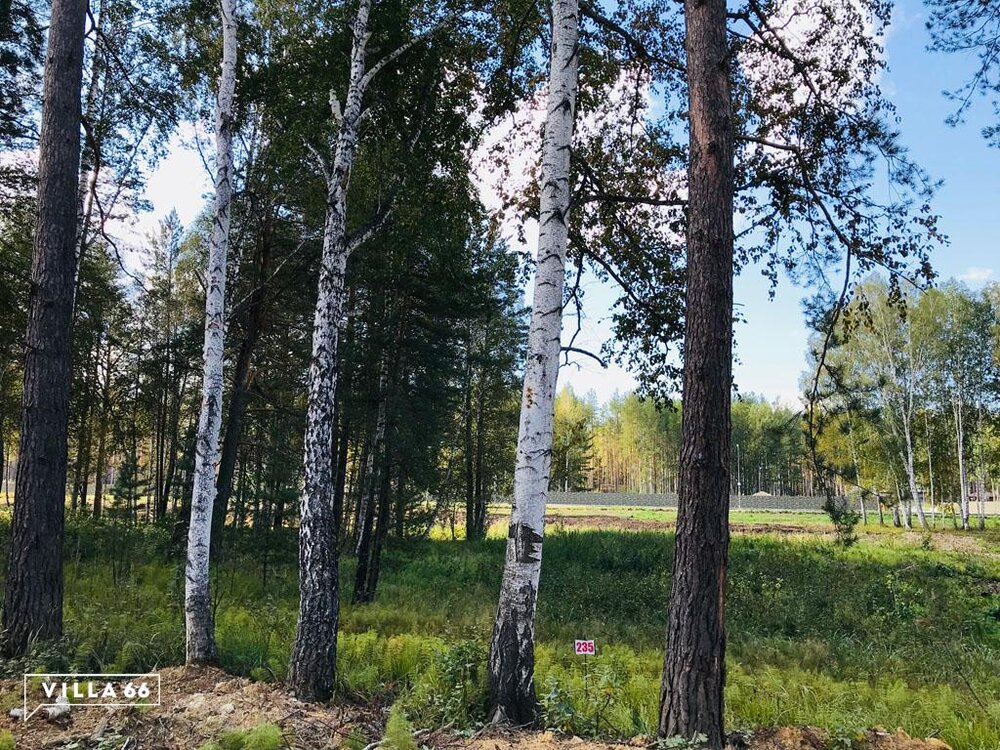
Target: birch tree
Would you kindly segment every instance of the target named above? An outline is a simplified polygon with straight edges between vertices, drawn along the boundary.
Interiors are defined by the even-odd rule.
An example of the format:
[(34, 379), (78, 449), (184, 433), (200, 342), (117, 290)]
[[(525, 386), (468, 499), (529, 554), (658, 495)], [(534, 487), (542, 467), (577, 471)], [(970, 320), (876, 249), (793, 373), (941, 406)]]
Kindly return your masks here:
[(63, 580), (62, 560), (70, 389), (71, 336), (80, 155), (81, 91), (86, 0), (53, 0), (50, 17), (39, 144), (38, 198), (33, 247), (23, 380), (20, 444), (15, 483), (15, 499), (2, 619), (4, 635), (0, 648), (5, 656), (23, 655), (35, 639), (49, 640), (62, 635)]
[(222, 410), (225, 319), (225, 294), (231, 206), (233, 191), (233, 131), (237, 52), (237, 35), (236, 0), (220, 0), (220, 20), (222, 28), (223, 54), (216, 105), (215, 128), (216, 151), (215, 198), (207, 267), (202, 399), (197, 435), (193, 490), (189, 528), (185, 582), (186, 661), (190, 664), (212, 662), (217, 658), (209, 585), (209, 568), (213, 507), (216, 493), (215, 468), (218, 460)]
[(308, 400), (304, 441), (304, 476), (299, 533), (299, 568), (300, 608), (289, 668), (289, 684), (300, 699), (313, 701), (329, 699), (334, 686), (339, 608), (339, 564), (337, 554), (338, 520), (333, 511), (334, 469), (333, 442), (335, 398), (337, 382), (339, 331), (344, 312), (346, 266), (351, 253), (380, 228), (388, 214), (388, 207), (357, 232), (348, 234), (348, 188), (358, 146), (365, 93), (377, 75), (400, 55), (456, 17), (451, 14), (369, 66), (367, 62), (371, 0), (360, 0), (351, 26), (352, 42), (347, 89), (343, 104), (333, 90), (329, 101), (336, 134), (329, 155), (313, 152), (324, 173), (326, 184), (326, 208), (317, 299), (313, 321), (312, 350), (308, 382)]
[(548, 490), (552, 444), (555, 388), (558, 374), (562, 319), (564, 276), (568, 240), (570, 201), (570, 158), (578, 84), (579, 3), (575, 0), (553, 0), (550, 64), (539, 186), (540, 197), (538, 242), (532, 306), (516, 455), (512, 508), (498, 608), (489, 648), (488, 676), (491, 719), (520, 725), (538, 723), (539, 711), (534, 682), (535, 617), (541, 566), (545, 508)]

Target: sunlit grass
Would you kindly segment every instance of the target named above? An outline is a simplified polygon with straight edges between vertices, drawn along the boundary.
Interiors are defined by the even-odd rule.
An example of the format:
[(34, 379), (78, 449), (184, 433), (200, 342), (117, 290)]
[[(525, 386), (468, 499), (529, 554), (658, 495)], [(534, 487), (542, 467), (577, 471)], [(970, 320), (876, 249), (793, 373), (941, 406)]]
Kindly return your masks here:
[[(868, 537), (852, 550), (839, 549), (823, 534), (733, 536), (727, 621), (729, 636), (727, 721), (734, 728), (765, 724), (816, 724), (846, 735), (871, 725), (902, 726), (914, 734), (941, 736), (958, 750), (996, 750), (1000, 745), (1000, 559), (946, 548), (940, 531), (928, 545), (898, 534)], [(663, 532), (561, 531), (549, 526), (539, 601), (537, 683), (551, 725), (579, 733), (643, 735), (654, 730), (672, 535)], [(490, 538), (482, 543), (431, 541), (388, 545), (377, 601), (367, 606), (343, 606), (338, 681), (340, 695), (387, 702), (401, 698), (417, 725), (467, 725), (484, 718), (486, 646), (495, 608), (504, 541)], [(67, 642), (39, 653), (23, 667), (88, 671), (142, 671), (183, 661), (183, 543), (168, 526), (129, 527), (71, 519), (67, 527), (66, 608)], [(224, 668), (266, 681), (284, 676), (297, 614), (295, 530), (272, 533), (250, 530), (228, 536), (226, 561), (215, 573), (217, 635)], [(586, 663), (572, 654), (572, 640), (581, 637), (596, 639), (599, 653)], [(348, 593), (354, 565), (345, 557), (342, 580)], [(999, 541), (990, 533), (970, 535), (978, 541)], [(743, 523), (771, 523), (756, 513)]]

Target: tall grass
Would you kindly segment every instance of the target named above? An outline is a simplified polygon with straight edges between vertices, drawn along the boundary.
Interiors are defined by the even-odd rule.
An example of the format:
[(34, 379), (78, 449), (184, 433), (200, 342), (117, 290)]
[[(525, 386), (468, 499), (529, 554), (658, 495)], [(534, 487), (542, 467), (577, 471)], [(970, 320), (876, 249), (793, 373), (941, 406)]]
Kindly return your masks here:
[[(941, 736), (958, 750), (1000, 749), (1000, 564), (994, 557), (951, 554), (880, 537), (845, 551), (819, 539), (738, 536), (733, 539), (727, 621), (729, 637), (727, 723), (734, 728), (776, 724), (815, 724), (849, 735), (871, 725), (902, 726), (914, 734)], [(648, 734), (654, 732), (672, 535), (593, 531), (548, 535), (539, 604), (536, 680), (550, 726), (578, 733), (609, 735)], [(485, 717), (485, 655), (503, 557), (503, 539), (475, 543), (430, 541), (388, 545), (377, 601), (361, 607), (343, 606), (337, 691), (344, 697), (399, 704), (416, 726), (470, 726)], [(66, 641), (4, 670), (143, 671), (183, 661), (182, 544), (171, 527), (131, 527), (73, 520), (68, 524), (66, 576)], [(297, 603), (295, 533), (250, 531), (226, 538), (227, 556), (214, 573), (217, 635), (224, 668), (262, 680), (282, 679), (294, 631)], [(598, 655), (585, 661), (572, 654), (572, 640), (581, 636), (598, 640)], [(344, 558), (343, 583), (347, 591), (353, 578), (353, 561)]]

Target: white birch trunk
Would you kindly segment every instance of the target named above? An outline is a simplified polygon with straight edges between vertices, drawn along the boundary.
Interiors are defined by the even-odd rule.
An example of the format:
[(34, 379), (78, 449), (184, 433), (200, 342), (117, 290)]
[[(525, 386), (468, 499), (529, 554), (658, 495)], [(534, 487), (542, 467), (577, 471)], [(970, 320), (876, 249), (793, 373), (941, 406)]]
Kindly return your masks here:
[(968, 486), (964, 452), (964, 426), (963, 411), (960, 394), (953, 401), (953, 409), (956, 431), (956, 447), (958, 456), (960, 493), (960, 513), (963, 530), (969, 530), (970, 526), (969, 519), (970, 515)]
[(326, 700), (333, 692), (336, 663), (336, 645), (339, 611), (339, 577), (336, 536), (337, 519), (333, 516), (333, 437), (339, 327), (344, 312), (345, 278), (349, 250), (346, 237), (347, 193), (355, 152), (365, 84), (365, 66), (370, 0), (360, 0), (353, 27), (353, 41), (348, 91), (343, 112), (331, 96), (335, 118), (340, 120), (333, 164), (327, 179), (327, 207), (317, 303), (314, 318), (312, 357), (310, 365), (307, 416), (304, 443), (304, 488), (301, 500), (299, 564), (300, 608), (289, 670), (289, 685), (302, 700)]
[(915, 455), (914, 444), (911, 426), (911, 419), (908, 418), (904, 425), (904, 431), (906, 447), (906, 466), (908, 486), (911, 502), (915, 502), (917, 510), (917, 514), (922, 528), (927, 530), (928, 526), (923, 507), (922, 499), (917, 486), (915, 470)]
[[(79, 189), (79, 213), (74, 276), (73, 305), (75, 310), (81, 272), (88, 243), (88, 236), (94, 205), (94, 201), (101, 164), (101, 159), (97, 148), (94, 148), (93, 162), (87, 167), (85, 179), (81, 179)], [(91, 75), (87, 90), (84, 113), (86, 120), (93, 122), (95, 118), (96, 99), (103, 73), (103, 57), (99, 42), (95, 40), (91, 70)], [(102, 34), (103, 3), (98, 2), (97, 7), (92, 9), (97, 35)]]
[(215, 468), (218, 461), (223, 389), (226, 272), (233, 184), (233, 158), (232, 141), (237, 49), (236, 0), (219, 0), (223, 42), (223, 55), (216, 110), (216, 165), (214, 213), (206, 279), (206, 316), (203, 353), (204, 367), (201, 409), (198, 428), (186, 567), (185, 608), (186, 630), (186, 659), (188, 664), (211, 662), (217, 658), (209, 586), (209, 558), (215, 488)]
[(935, 493), (932, 452), (931, 432), (929, 426), (929, 419), (925, 410), (925, 431), (927, 446), (927, 460), (929, 480), (929, 488), (932, 518), (932, 526), (936, 529), (937, 517), (937, 498)]
[(521, 405), (511, 517), (499, 603), (488, 657), (491, 720), (524, 724), (535, 723), (539, 717), (533, 677), (536, 602), (541, 566), (543, 530), (551, 461), (555, 389), (559, 364), (564, 280), (570, 201), (570, 158), (578, 82), (578, 0), (552, 0), (553, 26), (548, 95), (540, 177), (539, 233), (532, 313)]
[(913, 434), (914, 414), (914, 403), (916, 387), (916, 369), (913, 350), (911, 324), (907, 324), (907, 350), (909, 361), (909, 370), (905, 382), (907, 390), (906, 394), (903, 427), (906, 451), (906, 469), (911, 501), (916, 503), (918, 517), (922, 528), (927, 530), (928, 526), (923, 507), (922, 499), (918, 491), (915, 470), (915, 443)]

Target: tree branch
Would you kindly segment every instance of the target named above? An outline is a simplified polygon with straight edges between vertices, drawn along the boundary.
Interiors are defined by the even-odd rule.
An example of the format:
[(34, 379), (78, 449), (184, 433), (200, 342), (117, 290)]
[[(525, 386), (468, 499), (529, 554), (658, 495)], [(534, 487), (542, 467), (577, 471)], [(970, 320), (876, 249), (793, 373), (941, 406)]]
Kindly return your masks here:
[(410, 49), (431, 36), (460, 17), (465, 10), (458, 10), (449, 14), (425, 31), (414, 37), (379, 60), (365, 73), (360, 82), (360, 87), (363, 92), (371, 82), (385, 66), (394, 61)]
[(574, 353), (586, 356), (593, 359), (598, 362), (603, 369), (608, 369), (608, 363), (603, 359), (597, 355), (589, 351), (573, 346), (562, 346), (560, 351), (568, 353)]
[(613, 20), (605, 16), (593, 5), (589, 2), (581, 2), (580, 7), (582, 13), (604, 29), (620, 36), (640, 58), (649, 63), (657, 63), (677, 72), (686, 73), (686, 67), (675, 59), (667, 59), (654, 54), (631, 32)]

